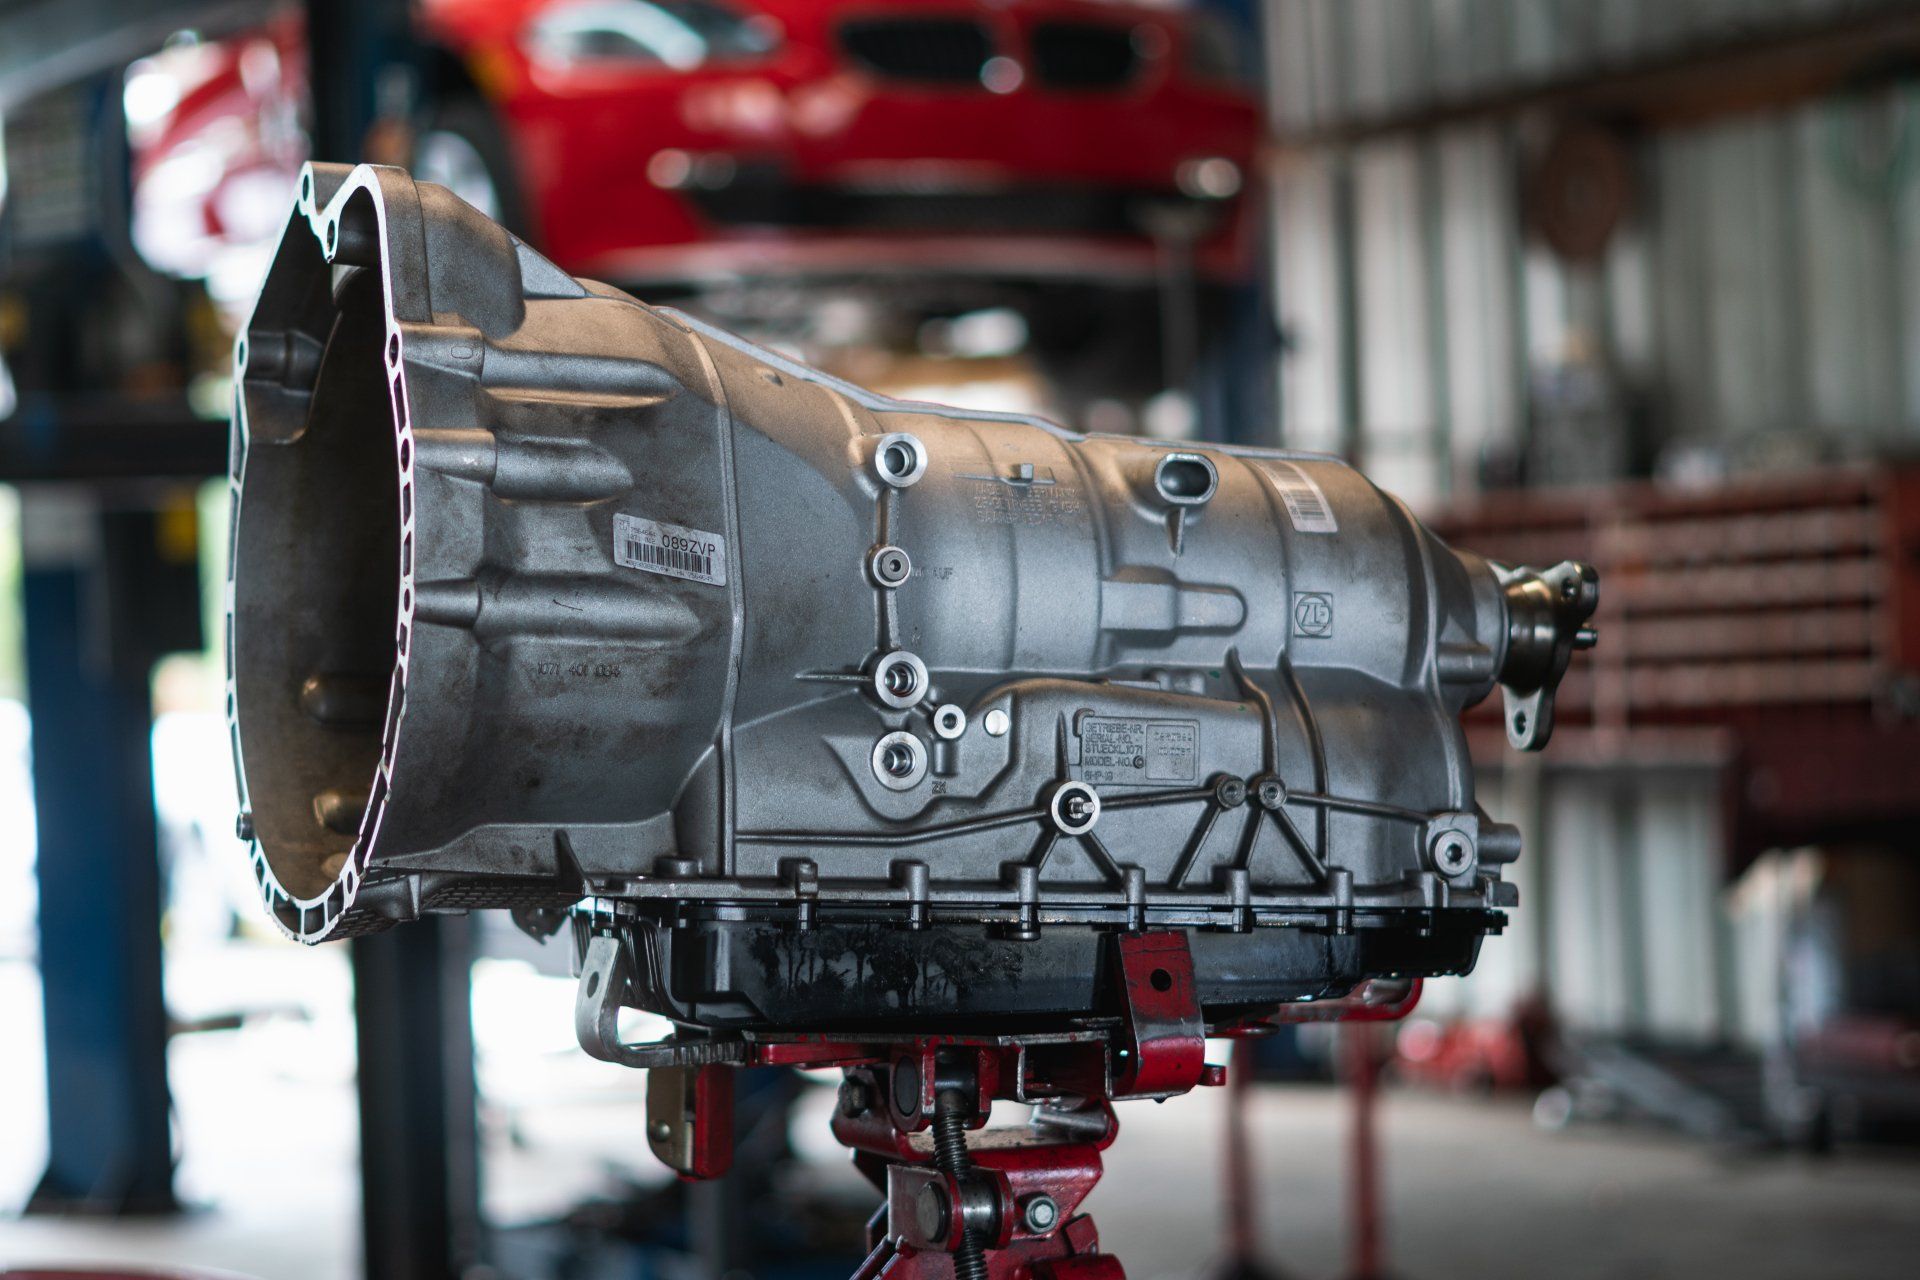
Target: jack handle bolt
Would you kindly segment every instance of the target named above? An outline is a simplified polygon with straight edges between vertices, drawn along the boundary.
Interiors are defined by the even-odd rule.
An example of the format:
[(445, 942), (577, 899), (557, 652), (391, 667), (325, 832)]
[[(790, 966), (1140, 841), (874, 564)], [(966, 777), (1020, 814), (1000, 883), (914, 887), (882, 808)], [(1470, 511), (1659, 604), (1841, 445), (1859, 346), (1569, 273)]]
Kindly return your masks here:
[(1036, 1235), (1046, 1235), (1057, 1225), (1060, 1219), (1059, 1205), (1052, 1197), (1044, 1193), (1038, 1193), (1023, 1198), (1020, 1203), (1022, 1223), (1027, 1231)]

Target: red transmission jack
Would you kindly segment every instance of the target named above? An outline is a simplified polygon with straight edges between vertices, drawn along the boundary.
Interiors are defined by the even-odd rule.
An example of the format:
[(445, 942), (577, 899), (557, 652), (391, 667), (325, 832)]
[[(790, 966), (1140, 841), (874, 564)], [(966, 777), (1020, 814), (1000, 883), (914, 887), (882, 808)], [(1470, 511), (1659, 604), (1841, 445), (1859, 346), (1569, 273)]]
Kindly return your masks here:
[[(1181, 932), (1133, 932), (1113, 936), (1119, 1017), (1081, 1023), (1067, 1030), (1006, 1035), (774, 1036), (751, 1038), (746, 1061), (754, 1065), (844, 1069), (832, 1132), (886, 1199), (868, 1226), (870, 1251), (853, 1280), (1125, 1280), (1119, 1260), (1100, 1251), (1097, 1228), (1080, 1208), (1102, 1174), (1101, 1154), (1118, 1136), (1113, 1101), (1170, 1097), (1225, 1082), (1225, 1068), (1204, 1061), (1206, 1035), (1187, 938)], [(721, 1065), (654, 1067), (649, 1080), (649, 1142), (685, 1178), (724, 1174), (730, 1161), (732, 1092)], [(1266, 1033), (1285, 1021), (1393, 1018), (1410, 1010), (1419, 988), (1392, 987), (1383, 1001), (1366, 983), (1347, 998), (1285, 1008), (1268, 1019), (1241, 1021), (1211, 1029), (1216, 1036), (1243, 1037)], [(983, 1129), (998, 1098), (1034, 1106), (1029, 1127), (988, 1131), (969, 1143), (968, 1131)]]

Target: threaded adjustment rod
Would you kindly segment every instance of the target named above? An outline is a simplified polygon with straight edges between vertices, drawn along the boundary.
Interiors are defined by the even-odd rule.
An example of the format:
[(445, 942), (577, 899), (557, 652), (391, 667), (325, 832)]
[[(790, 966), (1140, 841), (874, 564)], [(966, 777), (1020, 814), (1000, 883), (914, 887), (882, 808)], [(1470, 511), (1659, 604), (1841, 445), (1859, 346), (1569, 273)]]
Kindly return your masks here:
[(942, 1089), (936, 1094), (933, 1121), (935, 1166), (951, 1178), (963, 1197), (962, 1219), (963, 1230), (954, 1252), (955, 1280), (988, 1280), (989, 1271), (979, 1234), (967, 1220), (965, 1209), (966, 1182), (973, 1169), (965, 1138), (965, 1126), (972, 1106), (965, 1094), (959, 1089)]

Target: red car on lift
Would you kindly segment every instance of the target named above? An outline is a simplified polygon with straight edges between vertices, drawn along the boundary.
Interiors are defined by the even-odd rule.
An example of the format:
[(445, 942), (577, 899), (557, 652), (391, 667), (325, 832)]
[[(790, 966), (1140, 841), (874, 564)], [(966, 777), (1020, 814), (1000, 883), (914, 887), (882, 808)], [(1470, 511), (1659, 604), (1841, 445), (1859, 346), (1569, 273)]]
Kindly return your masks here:
[[(1260, 141), (1261, 109), (1238, 72), (1244, 51), (1211, 15), (1156, 5), (1044, 0), (423, 0), (416, 21), (429, 58), (413, 167), (514, 226), (567, 270), (646, 289), (773, 276), (958, 278), (1148, 284), (1171, 267), (1205, 282), (1243, 274), (1248, 262), (1244, 194)], [(262, 29), (145, 61), (129, 75), (137, 240), (162, 269), (197, 275), (193, 259), (271, 241), (305, 145), (297, 124), (305, 100), (304, 33), (297, 11)]]

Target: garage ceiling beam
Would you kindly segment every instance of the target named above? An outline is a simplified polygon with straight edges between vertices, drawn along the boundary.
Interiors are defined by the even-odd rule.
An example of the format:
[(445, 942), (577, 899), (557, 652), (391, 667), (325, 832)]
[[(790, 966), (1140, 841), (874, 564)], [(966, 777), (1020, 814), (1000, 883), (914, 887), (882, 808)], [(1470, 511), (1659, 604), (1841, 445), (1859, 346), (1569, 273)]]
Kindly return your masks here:
[(1802, 23), (1636, 62), (1596, 64), (1579, 74), (1497, 88), (1488, 92), (1434, 100), (1410, 108), (1348, 119), (1322, 128), (1280, 133), (1274, 140), (1279, 156), (1542, 111), (1599, 118), (1620, 118), (1654, 129), (1686, 126), (1725, 116), (1781, 108), (1875, 78), (1886, 79), (1920, 70), (1920, 7), (1902, 4), (1855, 16)]

